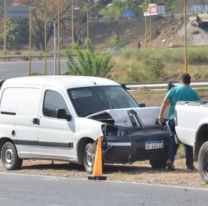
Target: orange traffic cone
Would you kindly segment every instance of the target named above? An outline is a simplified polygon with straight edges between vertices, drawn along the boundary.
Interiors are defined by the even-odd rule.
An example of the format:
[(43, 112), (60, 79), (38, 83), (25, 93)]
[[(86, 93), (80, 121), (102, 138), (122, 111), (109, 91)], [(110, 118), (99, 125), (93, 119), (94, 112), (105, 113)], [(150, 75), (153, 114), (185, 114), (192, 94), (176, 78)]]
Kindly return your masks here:
[(98, 139), (96, 151), (94, 164), (93, 169), (93, 175), (88, 177), (88, 179), (93, 180), (105, 180), (108, 178), (105, 176), (103, 176), (102, 165), (102, 138), (100, 137), (98, 137)]

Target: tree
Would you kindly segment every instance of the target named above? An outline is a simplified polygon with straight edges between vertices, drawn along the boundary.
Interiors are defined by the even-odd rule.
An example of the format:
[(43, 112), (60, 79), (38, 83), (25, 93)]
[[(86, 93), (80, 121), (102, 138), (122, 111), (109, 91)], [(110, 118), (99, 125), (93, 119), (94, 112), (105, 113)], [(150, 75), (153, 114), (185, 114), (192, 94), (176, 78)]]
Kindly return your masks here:
[(15, 20), (7, 22), (6, 35), (7, 42), (11, 45), (9, 46), (16, 49), (19, 47), (24, 44), (28, 43), (28, 23), (27, 19), (15, 19)]
[(74, 60), (74, 56), (71, 51), (67, 51), (67, 62), (69, 70), (69, 74), (78, 75), (96, 76), (105, 77), (112, 68), (113, 66), (111, 62), (110, 63), (111, 57), (111, 56), (107, 54), (101, 53), (97, 53), (89, 40), (85, 40), (85, 44), (83, 49), (81, 49), (79, 45), (75, 44), (74, 46), (75, 50), (75, 58)]
[[(44, 49), (45, 45), (44, 27), (45, 19), (47, 20), (47, 44), (53, 35), (53, 24), (54, 20), (57, 24), (58, 14), (58, 0), (24, 0), (20, 0), (19, 3), (26, 5), (28, 5), (34, 8), (32, 14), (32, 20), (33, 40), (34, 44), (35, 42), (36, 47), (40, 49)], [(71, 1), (67, 0), (60, 0), (60, 18), (61, 34), (65, 31), (67, 30), (69, 34), (67, 35), (71, 34), (71, 30), (70, 32), (71, 27), (72, 15), (71, 16), (72, 6)], [(84, 12), (84, 8), (85, 8), (88, 1), (86, 0), (85, 1), (81, 0), (74, 0), (74, 7), (78, 7), (79, 5), (79, 12), (77, 12), (74, 16), (75, 21), (74, 22), (74, 29), (76, 34), (76, 31), (77, 25), (83, 25), (83, 23), (86, 23), (86, 12)], [(46, 14), (46, 19), (45, 17)]]

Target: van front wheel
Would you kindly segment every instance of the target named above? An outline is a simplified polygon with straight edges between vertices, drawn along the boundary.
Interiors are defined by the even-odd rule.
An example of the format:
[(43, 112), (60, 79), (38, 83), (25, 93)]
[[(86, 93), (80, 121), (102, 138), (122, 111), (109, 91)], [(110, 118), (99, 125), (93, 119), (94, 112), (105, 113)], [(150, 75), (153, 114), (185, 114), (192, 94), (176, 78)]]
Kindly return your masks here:
[(87, 172), (90, 174), (93, 172), (93, 168), (95, 156), (95, 150), (96, 152), (95, 148), (96, 148), (94, 144), (93, 143), (89, 143), (85, 145), (83, 153), (83, 164), (86, 171)]
[(152, 159), (151, 158), (150, 163), (153, 169), (165, 169), (166, 167), (166, 161), (168, 160), (164, 159)]
[(14, 144), (10, 142), (6, 142), (2, 147), (1, 154), (2, 163), (5, 169), (7, 170), (11, 170), (20, 169), (22, 164), (22, 159), (19, 158), (17, 152), (17, 150)]

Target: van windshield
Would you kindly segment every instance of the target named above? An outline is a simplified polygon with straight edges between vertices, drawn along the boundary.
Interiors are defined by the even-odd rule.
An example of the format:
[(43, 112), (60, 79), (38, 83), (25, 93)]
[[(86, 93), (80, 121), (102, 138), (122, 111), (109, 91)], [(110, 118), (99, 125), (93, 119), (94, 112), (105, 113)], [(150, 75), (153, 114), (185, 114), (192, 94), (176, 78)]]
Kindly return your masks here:
[(80, 88), (70, 89), (68, 90), (68, 94), (71, 100), (78, 115), (82, 117), (98, 112), (105, 110), (111, 109), (130, 108), (134, 107), (138, 107), (138, 103), (120, 86), (97, 86), (95, 87), (90, 87)]

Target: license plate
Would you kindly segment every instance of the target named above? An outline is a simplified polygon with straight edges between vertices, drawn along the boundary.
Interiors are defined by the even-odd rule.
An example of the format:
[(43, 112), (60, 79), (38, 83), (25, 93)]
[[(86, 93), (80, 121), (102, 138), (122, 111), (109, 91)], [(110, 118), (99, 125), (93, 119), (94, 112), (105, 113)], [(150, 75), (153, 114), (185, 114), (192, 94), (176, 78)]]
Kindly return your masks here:
[(152, 141), (150, 142), (145, 142), (145, 150), (147, 150), (160, 149), (164, 148), (164, 142), (162, 141)]

